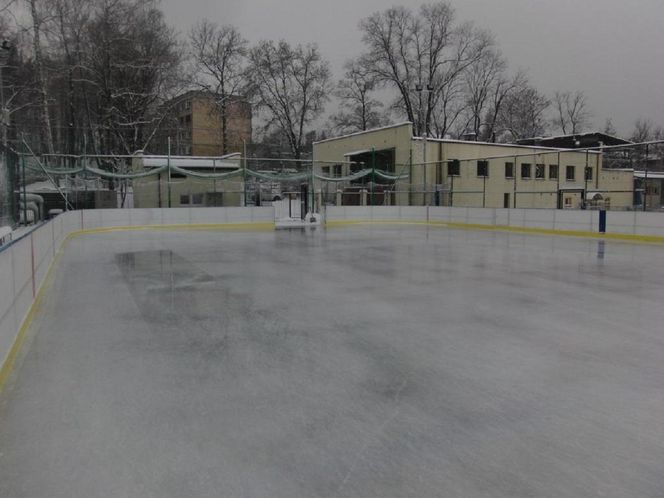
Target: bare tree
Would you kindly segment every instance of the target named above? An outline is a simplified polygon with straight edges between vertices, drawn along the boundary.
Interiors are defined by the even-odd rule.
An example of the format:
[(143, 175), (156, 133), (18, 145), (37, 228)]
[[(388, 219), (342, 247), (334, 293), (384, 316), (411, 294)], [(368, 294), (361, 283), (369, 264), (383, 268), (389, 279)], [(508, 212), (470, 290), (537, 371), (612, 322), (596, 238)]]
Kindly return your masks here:
[(563, 134), (576, 134), (582, 132), (589, 124), (591, 115), (585, 94), (581, 91), (572, 92), (567, 91), (563, 92), (555, 92), (553, 101), (556, 113), (555, 124), (561, 128)]
[(542, 136), (547, 130), (546, 113), (550, 106), (550, 100), (523, 79), (505, 98), (498, 113), (496, 122), (497, 126), (496, 130), (500, 132), (500, 141), (512, 141), (524, 138)]
[(340, 111), (331, 117), (332, 126), (335, 131), (342, 134), (355, 132), (377, 127), (383, 125), (383, 118), (380, 112), (384, 105), (379, 101), (371, 97), (375, 87), (375, 81), (359, 61), (354, 60), (348, 62), (345, 66), (346, 71), (343, 79), (338, 82), (335, 94), (340, 101)]
[(618, 133), (615, 127), (611, 118), (607, 118), (604, 125), (602, 132), (607, 135), (613, 136), (617, 136)]
[(494, 45), (493, 37), (487, 32), (478, 29), (468, 22), (457, 26), (453, 9), (447, 1), (421, 6), (417, 14), (403, 7), (395, 7), (376, 13), (361, 21), (360, 25), (367, 50), (362, 59), (364, 65), (379, 83), (395, 89), (398, 95), (396, 106), (414, 125), (414, 131), (418, 134), (430, 134), (434, 122), (437, 135), (444, 136), (458, 116), (457, 84), (464, 70), (481, 58), (485, 52)]
[(485, 122), (485, 118), (496, 114), (489, 112), (491, 106), (497, 104), (500, 99), (507, 82), (505, 74), (507, 63), (500, 53), (496, 50), (486, 50), (483, 55), (463, 72), (463, 81), (466, 88), (467, 113), (466, 128), (478, 139), (485, 140), (493, 134), (492, 126)]
[(328, 64), (321, 56), (316, 45), (310, 44), (305, 46), (299, 45), (292, 47), (286, 42), (262, 41), (250, 51), (250, 73), (257, 106), (267, 112), (267, 128), (277, 127), (286, 138), (293, 156), (297, 159), (301, 157), (305, 144), (306, 127), (321, 114), (328, 99), (330, 72)]
[(82, 149), (85, 142), (85, 134), (81, 129), (85, 116), (83, 112), (87, 96), (84, 80), (81, 76), (82, 66), (82, 55), (84, 50), (86, 31), (92, 13), (91, 2), (84, 0), (50, 0), (52, 5), (53, 17), (58, 48), (61, 53), (61, 76), (63, 83), (62, 100), (59, 107), (65, 124), (64, 150), (71, 154), (76, 154)]
[(504, 109), (507, 104), (513, 104), (509, 99), (528, 85), (528, 80), (526, 74), (520, 71), (511, 78), (506, 75), (502, 75), (498, 77), (490, 91), (490, 101), (487, 109), (485, 113), (482, 138), (487, 141), (496, 142), (499, 136), (508, 131), (504, 128), (500, 128), (501, 124), (500, 119), (505, 116)]
[(235, 27), (226, 25), (221, 26), (206, 20), (201, 20), (190, 30), (189, 37), (192, 57), (195, 69), (194, 84), (214, 95), (221, 120), (222, 146), (222, 154), (227, 153), (228, 143), (228, 101), (244, 91), (246, 84), (246, 70), (247, 42)]
[(49, 103), (48, 84), (45, 65), (42, 50), (42, 44), (41, 40), (43, 25), (45, 21), (45, 10), (38, 4), (38, 0), (27, 0), (32, 22), (32, 30), (33, 52), (38, 88), (40, 96), (42, 127), (43, 138), (47, 152), (52, 153), (54, 152), (53, 138), (49, 110)]
[(664, 139), (664, 130), (661, 126), (656, 126), (651, 120), (643, 118), (638, 118), (635, 123), (630, 138), (634, 143), (640, 143)]
[(177, 85), (176, 76), (180, 60), (175, 32), (165, 24), (162, 11), (158, 9), (156, 0), (98, 0), (95, 16), (88, 28), (87, 48), (84, 60), (85, 74), (92, 94), (90, 121), (96, 149), (108, 153), (119, 152), (130, 153), (147, 147), (167, 112), (159, 106)]

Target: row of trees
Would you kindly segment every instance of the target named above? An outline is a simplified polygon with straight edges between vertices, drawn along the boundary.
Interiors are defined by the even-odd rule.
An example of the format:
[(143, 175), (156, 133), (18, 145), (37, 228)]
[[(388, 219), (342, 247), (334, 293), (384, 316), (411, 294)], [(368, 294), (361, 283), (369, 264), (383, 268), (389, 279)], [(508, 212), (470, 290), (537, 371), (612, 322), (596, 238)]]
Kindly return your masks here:
[[(328, 134), (360, 131), (398, 120), (412, 120), (416, 133), (437, 137), (472, 136), (485, 141), (510, 141), (554, 132), (579, 133), (589, 125), (591, 116), (586, 96), (581, 92), (558, 92), (549, 98), (536, 88), (524, 71), (511, 72), (492, 34), (471, 23), (458, 21), (453, 8), (447, 1), (424, 5), (417, 10), (397, 6), (374, 14), (359, 22), (364, 47), (362, 53), (347, 62), (343, 77), (334, 85), (330, 67), (315, 44), (292, 45), (284, 41), (262, 41), (252, 46), (236, 28), (202, 20), (181, 37), (167, 24), (156, 0), (13, 0), (0, 12), (1, 30), (14, 46), (4, 74), (5, 104), (10, 114), (14, 139), (24, 133), (33, 148), (43, 152), (131, 153), (138, 149), (153, 150), (155, 134), (172, 125), (168, 120), (170, 99), (188, 89), (202, 89), (214, 95), (223, 124), (227, 124), (229, 100), (241, 96), (253, 103), (260, 136), (279, 136), (297, 159), (307, 150), (313, 128)], [(651, 124), (646, 132), (655, 133)]]

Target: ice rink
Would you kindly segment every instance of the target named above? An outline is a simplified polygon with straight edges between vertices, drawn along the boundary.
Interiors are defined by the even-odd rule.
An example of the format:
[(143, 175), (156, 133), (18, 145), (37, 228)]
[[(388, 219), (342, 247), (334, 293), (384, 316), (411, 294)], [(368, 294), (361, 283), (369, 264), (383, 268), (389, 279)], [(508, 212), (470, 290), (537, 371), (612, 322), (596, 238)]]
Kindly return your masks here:
[(306, 231), (142, 231), (90, 234), (72, 238), (58, 263), (13, 379), (0, 396), (0, 496), (4, 498), (361, 497), (664, 497), (664, 247), (572, 238), (444, 229), (422, 226), (363, 225)]

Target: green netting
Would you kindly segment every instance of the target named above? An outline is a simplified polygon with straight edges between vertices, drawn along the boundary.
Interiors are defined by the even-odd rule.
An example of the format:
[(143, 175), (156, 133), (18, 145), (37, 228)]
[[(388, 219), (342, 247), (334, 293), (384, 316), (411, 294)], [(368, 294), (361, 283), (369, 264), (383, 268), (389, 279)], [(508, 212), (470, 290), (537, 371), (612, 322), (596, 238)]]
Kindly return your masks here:
[(314, 175), (316, 179), (331, 182), (342, 182), (353, 181), (370, 175), (374, 175), (380, 178), (390, 181), (395, 181), (403, 179), (407, 179), (410, 175), (391, 175), (381, 170), (373, 169), (364, 169), (352, 174), (341, 177), (328, 177), (317, 174)]
[[(232, 177), (237, 176), (243, 173), (244, 169), (242, 168), (230, 172), (222, 173), (204, 173), (193, 171), (175, 166), (170, 166), (171, 171), (184, 175), (196, 178), (207, 179), (223, 179)], [(165, 170), (167, 170), (169, 166), (164, 166)]]
[(247, 175), (258, 178), (273, 181), (282, 181), (286, 182), (291, 181), (303, 181), (311, 178), (311, 174), (307, 172), (295, 173), (273, 173), (253, 171), (247, 169), (246, 171)]
[(98, 176), (107, 178), (120, 179), (133, 179), (152, 176), (162, 173), (168, 170), (168, 166), (164, 166), (152, 169), (147, 171), (136, 173), (116, 173), (103, 170), (89, 166), (85, 166), (84, 170)]
[(346, 176), (338, 177), (330, 177), (308, 171), (293, 173), (286, 173), (259, 171), (243, 168), (239, 168), (229, 172), (217, 173), (206, 173), (167, 164), (140, 172), (124, 173), (113, 172), (89, 165), (85, 165), (79, 168), (59, 169), (48, 168), (33, 164), (26, 164), (26, 168), (33, 171), (42, 172), (55, 176), (76, 175), (86, 172), (99, 177), (115, 179), (135, 179), (153, 176), (170, 171), (184, 176), (205, 179), (225, 179), (245, 174), (252, 177), (275, 182), (292, 182), (309, 180), (313, 177), (322, 181), (336, 183), (354, 181), (372, 175), (387, 181), (397, 181), (409, 178), (408, 174), (395, 175), (378, 169), (366, 168)]
[(25, 166), (28, 170), (40, 172), (45, 172), (51, 175), (74, 175), (79, 174), (84, 172), (86, 168), (82, 167), (69, 169), (53, 169), (45, 167), (41, 167), (37, 165), (31, 164), (26, 164)]

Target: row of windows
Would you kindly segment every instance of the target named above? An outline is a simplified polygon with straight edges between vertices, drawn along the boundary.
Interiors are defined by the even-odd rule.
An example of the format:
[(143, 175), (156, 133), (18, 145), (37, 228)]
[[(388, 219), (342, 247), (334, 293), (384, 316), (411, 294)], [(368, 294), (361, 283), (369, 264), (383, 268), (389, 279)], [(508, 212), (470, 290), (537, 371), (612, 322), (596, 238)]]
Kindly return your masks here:
[(322, 171), (323, 175), (334, 177), (337, 178), (342, 176), (342, 165), (340, 164), (336, 164), (332, 166), (324, 166), (322, 167)]
[[(489, 177), (489, 162), (485, 160), (479, 160), (477, 163), (477, 177)], [(460, 160), (453, 160), (448, 163), (448, 176), (460, 176)], [(521, 179), (529, 179), (533, 178), (533, 173), (532, 164), (528, 163), (521, 163)], [(534, 170), (535, 179), (546, 179), (546, 164), (536, 164)], [(566, 166), (565, 177), (567, 181), (576, 181), (576, 166), (570, 165)], [(507, 161), (504, 165), (504, 177), (510, 179), (514, 178), (514, 163)], [(559, 167), (555, 164), (549, 165), (548, 176), (549, 179), (557, 180), (559, 175)], [(585, 180), (593, 180), (593, 170), (589, 167), (585, 167)]]

